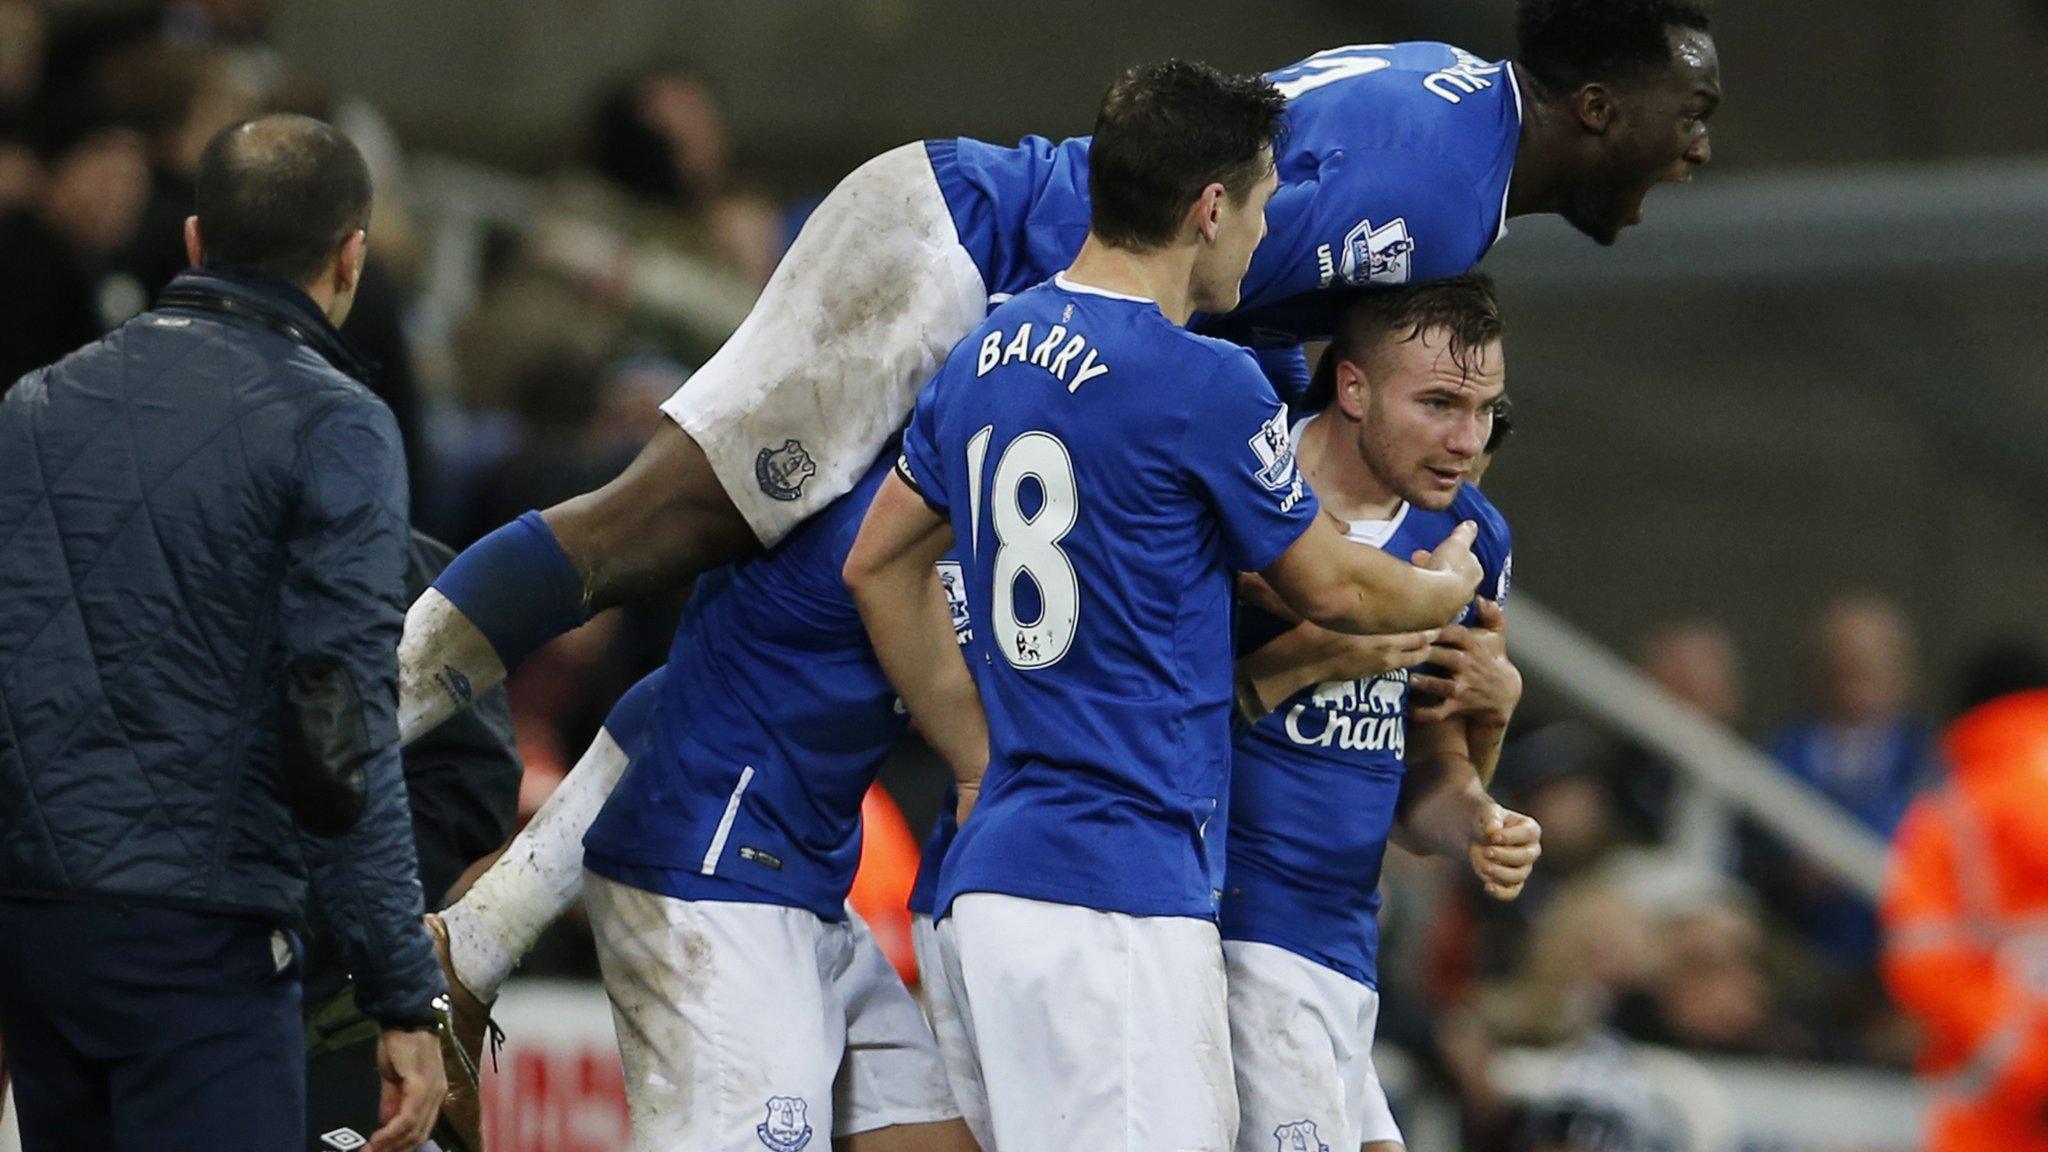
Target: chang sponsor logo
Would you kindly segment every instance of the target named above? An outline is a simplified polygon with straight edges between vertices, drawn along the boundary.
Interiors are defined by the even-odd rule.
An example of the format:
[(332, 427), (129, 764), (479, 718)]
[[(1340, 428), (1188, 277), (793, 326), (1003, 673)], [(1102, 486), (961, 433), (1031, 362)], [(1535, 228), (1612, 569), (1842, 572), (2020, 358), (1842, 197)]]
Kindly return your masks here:
[(1356, 751), (1386, 751), (1398, 756), (1405, 755), (1405, 716), (1409, 673), (1403, 668), (1368, 680), (1331, 681), (1319, 685), (1288, 709), (1283, 724), (1289, 739), (1297, 745)]

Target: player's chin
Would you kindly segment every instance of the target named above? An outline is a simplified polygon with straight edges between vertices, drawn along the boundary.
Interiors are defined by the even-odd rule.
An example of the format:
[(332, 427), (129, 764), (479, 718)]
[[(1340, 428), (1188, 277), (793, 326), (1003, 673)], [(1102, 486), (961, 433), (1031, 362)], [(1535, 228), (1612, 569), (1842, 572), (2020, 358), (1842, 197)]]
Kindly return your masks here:
[(1638, 197), (1630, 201), (1604, 206), (1597, 210), (1584, 210), (1568, 213), (1566, 219), (1573, 228), (1602, 246), (1613, 246), (1626, 228), (1641, 221), (1643, 198)]
[(1446, 510), (1452, 505), (1469, 472), (1426, 468), (1417, 474), (1401, 495), (1411, 505), (1424, 511), (1439, 512)]

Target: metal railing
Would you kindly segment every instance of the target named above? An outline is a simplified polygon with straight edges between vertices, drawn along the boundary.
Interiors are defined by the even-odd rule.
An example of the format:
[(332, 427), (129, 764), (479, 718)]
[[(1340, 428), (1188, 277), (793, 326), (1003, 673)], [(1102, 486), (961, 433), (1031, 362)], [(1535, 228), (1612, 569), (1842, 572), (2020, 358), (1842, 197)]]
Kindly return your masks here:
[(1726, 812), (1739, 812), (1783, 839), (1874, 904), (1881, 890), (1887, 854), (1886, 844), (1819, 791), (1796, 778), (1769, 757), (1667, 693), (1599, 643), (1528, 597), (1517, 595), (1512, 611), (1510, 650), (1521, 672), (1563, 697), (1604, 726), (1632, 740), (1673, 765), (1693, 791), (1694, 823), (1680, 825), (1678, 851), (1694, 855), (1725, 855), (1711, 840), (1727, 834)]

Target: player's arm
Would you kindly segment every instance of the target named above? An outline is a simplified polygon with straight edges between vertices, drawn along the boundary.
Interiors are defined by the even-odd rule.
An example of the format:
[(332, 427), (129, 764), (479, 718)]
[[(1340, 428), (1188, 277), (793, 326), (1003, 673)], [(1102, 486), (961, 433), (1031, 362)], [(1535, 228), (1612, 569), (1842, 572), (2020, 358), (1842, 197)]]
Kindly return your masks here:
[(1329, 516), (1320, 516), (1280, 557), (1260, 573), (1289, 608), (1311, 622), (1335, 631), (1361, 635), (1401, 633), (1440, 628), (1452, 622), (1471, 600), (1482, 574), (1471, 548), (1477, 529), (1470, 523), (1461, 524), (1437, 549), (1410, 565), (1379, 550), (1347, 539)]
[(953, 544), (952, 523), (931, 508), (900, 474), (892, 472), (878, 489), (842, 572), (883, 668), (927, 740), (952, 766), (961, 790), (963, 813), (970, 808), (989, 754), (987, 722), (977, 690), (956, 639), (951, 609), (935, 566)]
[(1473, 622), (1445, 627), (1431, 646), (1426, 662), (1433, 669), (1411, 675), (1411, 690), (1437, 698), (1433, 702), (1411, 707), (1411, 718), (1421, 721), (1463, 722), (1471, 755), (1482, 784), (1490, 784), (1496, 769), (1505, 735), (1522, 694), (1523, 680), (1506, 651), (1506, 620), (1502, 609), (1492, 600), (1480, 598)]
[(1488, 795), (1473, 762), (1461, 722), (1453, 721), (1409, 725), (1406, 774), (1397, 810), (1397, 828), (1403, 845), (1427, 854), (1447, 855), (1465, 854), (1489, 896), (1502, 900), (1517, 898), (1540, 853), (1540, 828), (1534, 819), (1500, 806)]
[(1238, 660), (1236, 667), (1238, 708), (1246, 720), (1255, 721), (1298, 692), (1314, 684), (1338, 680), (1368, 679), (1399, 668), (1412, 668), (1428, 659), (1438, 631), (1430, 630), (1386, 635), (1352, 636), (1303, 622)]
[(1334, 518), (1322, 513), (1299, 473), (1286, 427), (1286, 412), (1251, 356), (1241, 351), (1220, 360), (1216, 375), (1194, 395), (1202, 402), (1186, 426), (1178, 454), (1194, 486), (1208, 498), (1221, 526), (1225, 560), (1238, 571), (1258, 571), (1289, 612), (1336, 631), (1354, 634), (1402, 633), (1441, 627), (1455, 619), (1472, 597), (1483, 573), (1471, 550), (1477, 526), (1463, 523), (1433, 553), (1416, 555), (1417, 564), (1404, 563), (1375, 548), (1347, 540)]

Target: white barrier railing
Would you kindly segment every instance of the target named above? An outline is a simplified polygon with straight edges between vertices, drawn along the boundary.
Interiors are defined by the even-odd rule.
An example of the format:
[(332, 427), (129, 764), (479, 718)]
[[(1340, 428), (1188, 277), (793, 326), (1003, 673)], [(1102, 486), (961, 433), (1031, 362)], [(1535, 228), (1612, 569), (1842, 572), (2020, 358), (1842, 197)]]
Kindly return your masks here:
[(1884, 842), (1817, 790), (1790, 775), (1773, 760), (1665, 692), (1596, 641), (1525, 596), (1517, 596), (1512, 613), (1509, 644), (1518, 668), (1605, 725), (1672, 763), (1694, 789), (1710, 801), (1744, 813), (1823, 866), (1857, 892), (1874, 902), (1881, 890), (1887, 850)]

